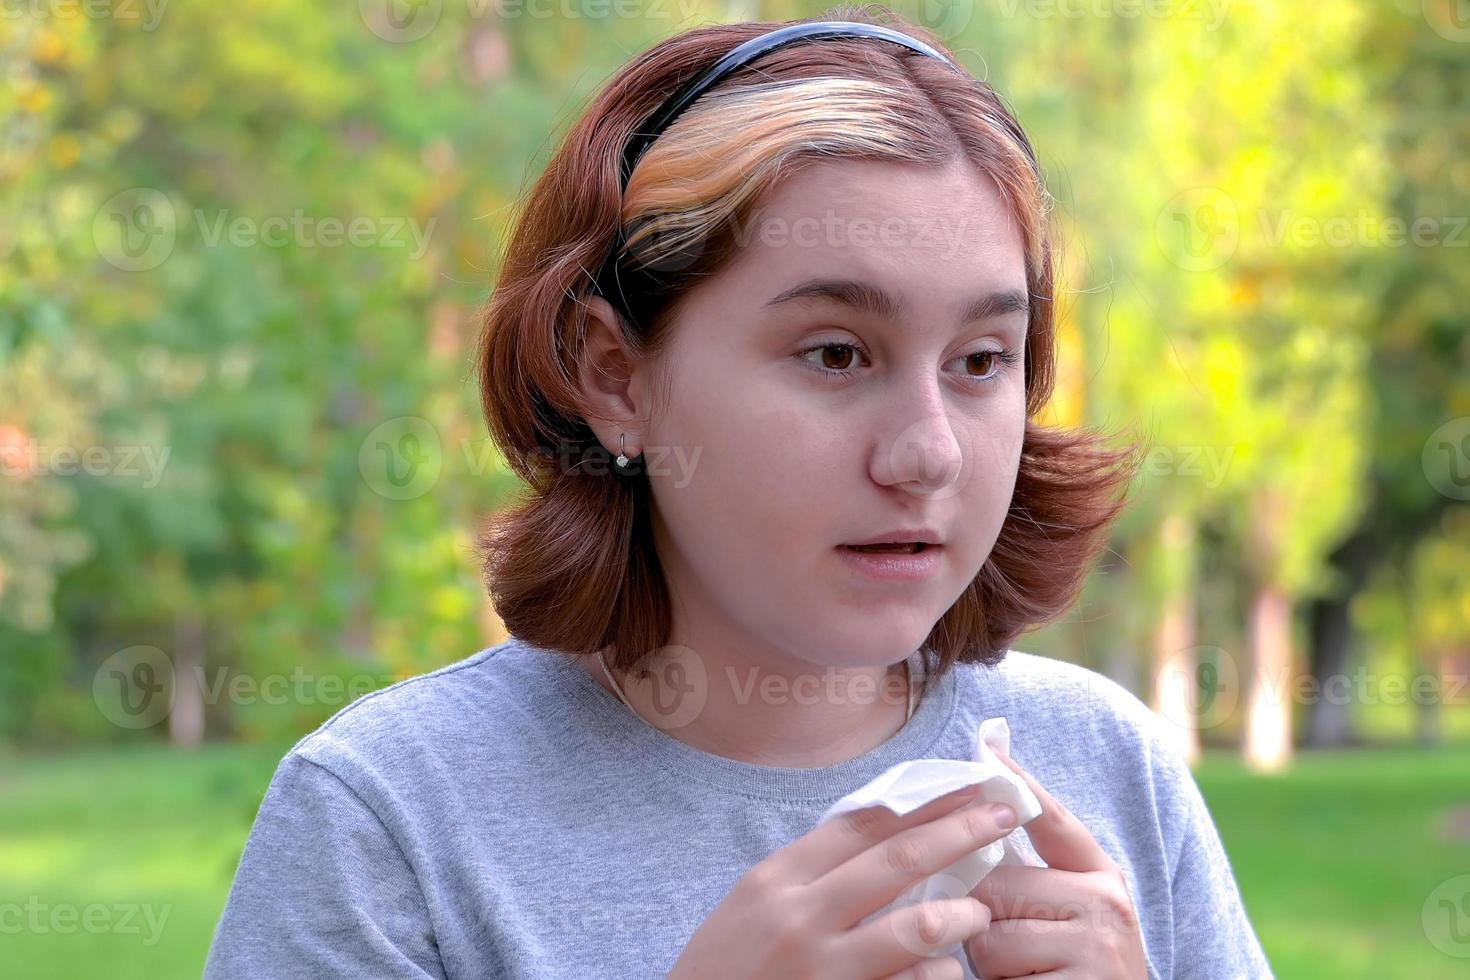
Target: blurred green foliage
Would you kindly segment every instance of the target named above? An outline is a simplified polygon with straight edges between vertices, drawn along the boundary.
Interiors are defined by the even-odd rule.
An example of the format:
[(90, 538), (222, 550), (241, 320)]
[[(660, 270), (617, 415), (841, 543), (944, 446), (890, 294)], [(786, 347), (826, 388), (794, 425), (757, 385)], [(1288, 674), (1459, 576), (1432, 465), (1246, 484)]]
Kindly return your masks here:
[[(515, 488), (484, 434), (468, 364), (476, 322), (515, 203), (588, 97), (630, 56), (684, 26), (731, 18), (815, 16), (825, 8), (786, 2), (514, 7), (492, 5), (173, 0), (165, 5), (18, 4), (0, 23), (0, 739), (26, 745), (208, 735), (264, 740), (306, 731), (364, 689), (459, 659), (501, 637), (473, 559), (475, 522)], [(894, 6), (936, 32), (1006, 96), (1031, 134), (1050, 177), (1063, 260), (1058, 391), (1048, 421), (1130, 428), (1152, 448), (1135, 500), (1076, 611), (1017, 645), (1129, 676), (1140, 693), (1178, 651), (1209, 646), (1245, 667), (1315, 669), (1306, 617), (1313, 604), (1346, 610), (1358, 639), (1335, 666), (1462, 676), (1470, 669), (1470, 312), (1470, 152), (1470, 44), (1445, 0), (1160, 4), (1006, 2)], [(108, 673), (138, 647), (157, 651), (175, 670), (175, 697), (202, 707), (202, 719), (132, 726), (106, 708)], [(1370, 735), (1468, 731), (1464, 699), (1430, 718), (1415, 705), (1357, 705), (1357, 724)], [(1206, 735), (1244, 738), (1242, 715)], [(1295, 625), (1273, 628), (1267, 612), (1282, 605)]]

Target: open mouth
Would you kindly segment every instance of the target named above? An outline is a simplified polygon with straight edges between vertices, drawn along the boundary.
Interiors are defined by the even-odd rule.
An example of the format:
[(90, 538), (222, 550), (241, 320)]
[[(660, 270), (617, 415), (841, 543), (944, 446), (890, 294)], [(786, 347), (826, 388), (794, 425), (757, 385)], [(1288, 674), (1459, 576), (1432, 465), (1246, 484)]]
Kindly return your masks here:
[(916, 554), (937, 546), (922, 542), (914, 542), (898, 543), (889, 543), (866, 545), (844, 545), (843, 547), (857, 552), (881, 554)]

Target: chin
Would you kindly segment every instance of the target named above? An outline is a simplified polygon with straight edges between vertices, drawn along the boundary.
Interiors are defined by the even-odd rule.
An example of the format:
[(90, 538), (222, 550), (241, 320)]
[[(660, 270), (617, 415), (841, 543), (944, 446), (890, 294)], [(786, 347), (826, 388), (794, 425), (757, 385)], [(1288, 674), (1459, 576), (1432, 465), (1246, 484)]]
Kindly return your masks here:
[(906, 629), (891, 628), (882, 630), (866, 629), (851, 637), (851, 641), (831, 650), (837, 662), (833, 666), (850, 667), (874, 667), (889, 666), (901, 662), (916, 651), (926, 640), (933, 626), (932, 622), (922, 628)]

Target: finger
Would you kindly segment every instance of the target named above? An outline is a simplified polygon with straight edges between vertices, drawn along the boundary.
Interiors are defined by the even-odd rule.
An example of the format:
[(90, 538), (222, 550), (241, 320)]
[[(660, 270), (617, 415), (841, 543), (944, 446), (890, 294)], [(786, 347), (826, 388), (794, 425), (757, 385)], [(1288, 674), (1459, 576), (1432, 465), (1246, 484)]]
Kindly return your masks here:
[(989, 980), (996, 978), (1028, 977), (1033, 974), (1063, 969), (1075, 954), (1086, 931), (1086, 925), (1075, 920), (1023, 919), (994, 920), (988, 928), (965, 943), (974, 973)]
[(1000, 822), (1001, 812), (1010, 808), (991, 803), (964, 806), (941, 818), (892, 837), (863, 851), (809, 885), (822, 922), (834, 928), (849, 928), (859, 920), (880, 909), (917, 882), (944, 869), (966, 855), (1008, 834), (1014, 826), (1014, 812), (1008, 825)]
[(1109, 870), (1115, 867), (1115, 863), (1078, 818), (1065, 807), (1012, 759), (1003, 753), (997, 752), (1002, 761), (1024, 779), (1042, 805), (1041, 814), (1025, 824), (1025, 831), (1038, 855), (1052, 868), (1079, 872)]
[(945, 957), (940, 959), (925, 961), (886, 978), (883, 980), (964, 980), (965, 976), (962, 965), (956, 957)]
[(839, 815), (774, 852), (766, 860), (780, 864), (787, 880), (801, 884), (810, 883), (883, 840), (951, 813), (978, 796), (979, 787), (972, 785), (941, 796), (904, 815), (898, 815), (885, 806), (875, 805)]
[(860, 925), (842, 935), (828, 964), (833, 976), (884, 976), (918, 965), (957, 944), (961, 944), (988, 926), (991, 917), (985, 906), (972, 898), (963, 897), (932, 900), (896, 910), (871, 922)]
[(1002, 865), (992, 869), (969, 894), (987, 906), (994, 919), (1017, 919), (1022, 918), (1055, 919), (1078, 918), (1088, 911), (1077, 896), (1087, 894), (1089, 874), (1055, 869), (1016, 865)]

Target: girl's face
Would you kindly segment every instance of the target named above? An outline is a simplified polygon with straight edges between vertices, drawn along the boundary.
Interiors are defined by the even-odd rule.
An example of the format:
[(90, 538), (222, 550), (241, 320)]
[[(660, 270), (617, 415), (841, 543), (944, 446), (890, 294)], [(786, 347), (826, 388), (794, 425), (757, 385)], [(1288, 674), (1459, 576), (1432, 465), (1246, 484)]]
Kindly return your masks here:
[[(915, 650), (977, 574), (998, 536), (1013, 494), (1025, 424), (1024, 354), (1028, 323), (1026, 273), (1021, 235), (992, 181), (961, 163), (940, 171), (881, 162), (835, 161), (809, 165), (785, 178), (764, 210), (738, 232), (747, 239), (731, 265), (687, 295), (677, 310), (666, 366), (671, 400), (638, 439), (656, 503), (655, 536), (673, 596), (676, 644), (749, 652), (760, 659), (791, 658), (824, 667), (890, 665)], [(938, 536), (931, 572), (902, 582), (864, 572), (843, 546), (922, 527)]]

